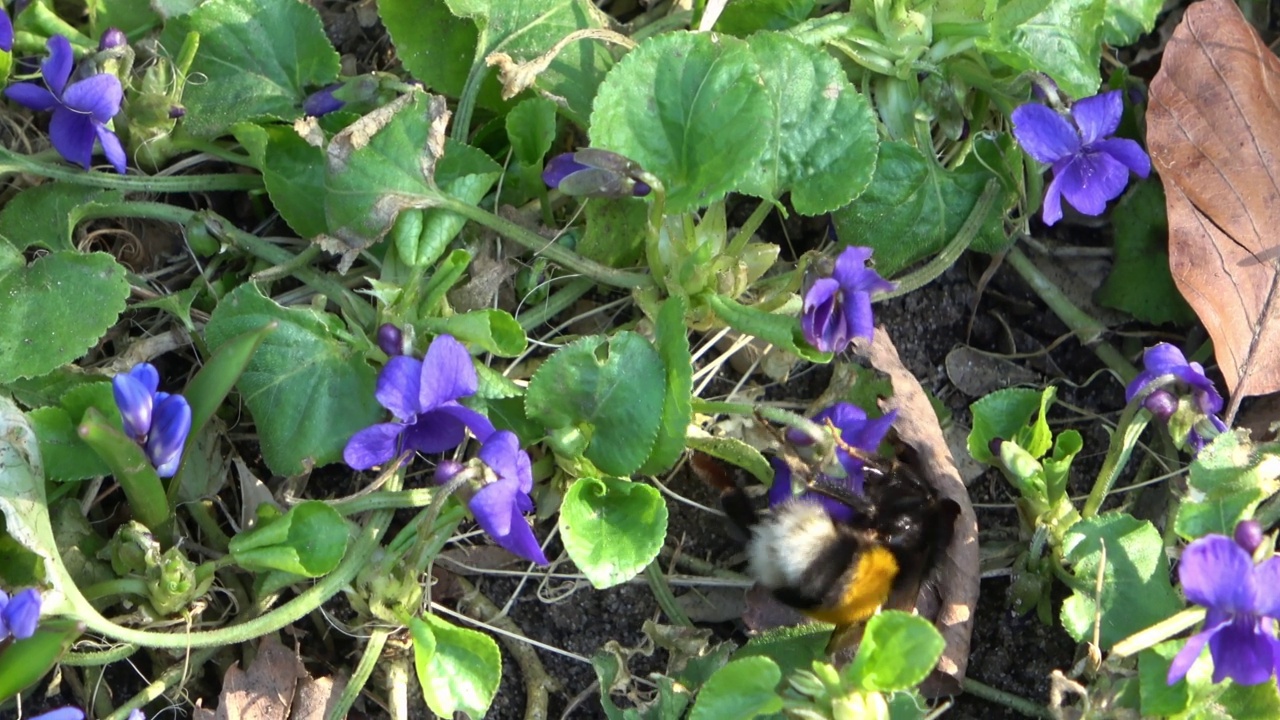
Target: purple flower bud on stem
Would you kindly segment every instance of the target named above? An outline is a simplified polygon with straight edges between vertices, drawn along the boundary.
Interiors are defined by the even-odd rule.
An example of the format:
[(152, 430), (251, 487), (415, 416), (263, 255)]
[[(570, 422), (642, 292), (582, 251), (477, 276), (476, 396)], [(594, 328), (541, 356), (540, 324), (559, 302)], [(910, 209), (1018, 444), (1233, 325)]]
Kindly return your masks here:
[(120, 29), (113, 27), (109, 27), (102, 35), (99, 42), (98, 49), (102, 51), (125, 46), (128, 43), (126, 35)]
[(377, 335), (377, 343), (380, 349), (389, 356), (393, 357), (404, 354), (403, 343), (403, 333), (399, 327), (391, 323), (384, 323), (378, 328)]
[(1, 4), (0, 7), (0, 52), (12, 52), (14, 37), (14, 29), (10, 18)]
[(345, 106), (345, 102), (336, 98), (333, 93), (336, 90), (344, 86), (342, 82), (331, 84), (322, 89), (311, 94), (305, 99), (303, 109), (305, 114), (309, 116), (318, 117), (340, 110)]
[(1178, 405), (1177, 399), (1172, 393), (1162, 389), (1153, 392), (1143, 401), (1143, 405), (1153, 416), (1157, 420), (1162, 423), (1167, 423), (1177, 409)]
[(440, 461), (437, 466), (434, 476), (434, 481), (441, 486), (446, 485), (464, 469), (464, 465), (454, 460), (445, 459)]
[(1237, 544), (1241, 546), (1245, 551), (1252, 555), (1263, 542), (1263, 533), (1260, 523), (1256, 520), (1241, 520), (1237, 525), (1235, 529), (1233, 538)]

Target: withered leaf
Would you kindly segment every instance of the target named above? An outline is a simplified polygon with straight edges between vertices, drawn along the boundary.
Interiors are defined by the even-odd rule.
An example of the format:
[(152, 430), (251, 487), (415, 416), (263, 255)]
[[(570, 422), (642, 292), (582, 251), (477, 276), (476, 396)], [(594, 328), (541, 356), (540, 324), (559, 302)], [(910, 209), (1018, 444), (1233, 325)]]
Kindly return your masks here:
[(916, 609), (922, 616), (933, 619), (946, 644), (938, 666), (921, 686), (921, 693), (931, 697), (959, 693), (966, 671), (980, 580), (977, 520), (966, 488), (961, 478), (932, 405), (918, 380), (902, 363), (888, 332), (882, 326), (876, 328), (872, 345), (858, 342), (854, 349), (868, 358), (872, 366), (889, 376), (894, 394), (888, 404), (899, 411), (894, 427), (900, 439), (913, 449), (920, 461), (917, 467), (941, 497), (955, 501), (960, 508), (951, 544), (943, 554), (936, 572), (936, 583), (922, 586)]
[(1166, 190), (1170, 232), (1170, 265), (1175, 282), (1212, 337), (1219, 366), (1236, 403), (1243, 397), (1280, 391), (1280, 295), (1277, 291), (1277, 264), (1280, 260), (1280, 246), (1275, 235), (1280, 219), (1280, 64), (1231, 0), (1206, 0), (1191, 5), (1166, 47), (1161, 67), (1152, 83), (1147, 118), (1149, 151)]
[(296, 654), (270, 635), (260, 641), (257, 656), (247, 673), (235, 664), (225, 673), (217, 714), (202, 711), (216, 720), (285, 720), (289, 717), (299, 679), (309, 677)]

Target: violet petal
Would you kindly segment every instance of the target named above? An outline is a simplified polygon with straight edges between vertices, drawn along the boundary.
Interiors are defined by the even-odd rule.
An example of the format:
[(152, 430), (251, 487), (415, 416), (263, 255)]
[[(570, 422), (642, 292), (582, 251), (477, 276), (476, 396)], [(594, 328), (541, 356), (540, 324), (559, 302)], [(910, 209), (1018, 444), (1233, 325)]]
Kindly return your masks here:
[(432, 409), (447, 401), (474, 395), (478, 386), (478, 378), (471, 358), (465, 347), (451, 335), (441, 334), (432, 341), (423, 360), (419, 405), (424, 410)]
[(1022, 148), (1035, 159), (1041, 163), (1050, 164), (1075, 154), (1081, 147), (1080, 138), (1077, 132), (1066, 119), (1053, 110), (1043, 105), (1033, 103), (1020, 106), (1012, 112), (1011, 118), (1014, 124), (1013, 134)]
[(398, 451), (399, 440), (406, 426), (396, 423), (384, 423), (371, 426), (358, 432), (349, 439), (343, 451), (344, 462), (350, 467), (356, 470), (366, 470), (392, 459)]

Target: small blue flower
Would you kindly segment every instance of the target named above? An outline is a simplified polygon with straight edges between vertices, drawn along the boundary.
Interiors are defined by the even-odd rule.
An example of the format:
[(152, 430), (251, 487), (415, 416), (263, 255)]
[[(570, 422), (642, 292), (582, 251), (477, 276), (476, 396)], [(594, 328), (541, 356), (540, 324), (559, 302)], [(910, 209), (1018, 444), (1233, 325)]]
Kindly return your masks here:
[[(1168, 343), (1160, 343), (1145, 350), (1143, 357), (1144, 368), (1126, 388), (1126, 402), (1130, 402), (1141, 393), (1151, 390), (1143, 402), (1156, 418), (1166, 423), (1177, 413), (1178, 403), (1170, 410), (1170, 396), (1189, 396), (1191, 401), (1190, 411), (1198, 416), (1191, 424), (1184, 442), (1193, 453), (1198, 452), (1208, 441), (1228, 428), (1216, 415), (1223, 408), (1223, 399), (1205, 373), (1201, 363), (1189, 362), (1178, 348)], [(1172, 375), (1174, 382), (1168, 386), (1150, 390), (1155, 382)]]
[(115, 400), (121, 415), (126, 435), (142, 446), (160, 477), (168, 478), (176, 474), (182, 459), (182, 451), (191, 428), (192, 418), (189, 402), (181, 395), (158, 392), (159, 373), (150, 363), (140, 363), (125, 374), (117, 375), (112, 381)]
[(648, 195), (652, 187), (637, 178), (642, 169), (632, 160), (613, 152), (592, 148), (586, 148), (576, 152), (557, 155), (547, 162), (542, 175), (545, 184), (568, 195), (586, 197), (607, 198), (640, 197)]
[(1122, 92), (1117, 90), (1076, 101), (1066, 118), (1044, 105), (1034, 103), (1022, 105), (1011, 113), (1014, 135), (1024, 150), (1036, 160), (1052, 166), (1053, 178), (1046, 190), (1043, 211), (1045, 225), (1052, 225), (1062, 218), (1061, 200), (1064, 195), (1073, 207), (1087, 215), (1099, 215), (1105, 210), (1107, 202), (1119, 196), (1127, 185), (1130, 170), (1145, 179), (1150, 171), (1150, 159), (1136, 141), (1112, 137), (1119, 125), (1123, 109)]
[[(812, 421), (825, 427), (828, 419), (837, 431), (842, 443), (869, 454), (874, 454), (896, 418), (896, 410), (875, 419), (869, 419), (862, 409), (850, 403), (840, 402), (818, 413)], [(864, 492), (864, 462), (837, 444), (836, 456), (845, 477), (823, 474), (822, 482), (844, 485), (851, 493), (860, 494)], [(776, 475), (768, 495), (770, 506), (795, 498), (790, 468), (779, 459), (770, 459)], [(822, 493), (803, 491), (798, 498), (820, 502), (832, 517), (841, 520), (852, 519), (853, 509)], [(801, 446), (812, 444), (812, 439), (800, 430), (792, 428), (786, 432), (788, 442)]]
[[(85, 716), (84, 712), (78, 708), (69, 706), (56, 709), (31, 718), (28, 720), (83, 720)], [(128, 720), (145, 720), (145, 716), (140, 716), (136, 719), (131, 712)]]
[(0, 52), (12, 52), (14, 37), (14, 30), (11, 19), (1, 4), (0, 7)]
[(52, 145), (64, 158), (85, 168), (90, 168), (95, 142), (100, 142), (104, 155), (119, 174), (126, 173), (126, 155), (118, 137), (106, 125), (120, 110), (124, 90), (117, 76), (105, 73), (97, 74), (68, 85), (74, 60), (71, 44), (64, 36), (54, 35), (46, 42), (50, 55), (41, 65), (44, 86), (34, 83), (17, 83), (5, 89), (6, 96), (24, 106), (37, 111), (53, 111), (48, 128)]
[(10, 635), (16, 639), (22, 640), (31, 637), (35, 632), (40, 618), (41, 598), (38, 589), (28, 588), (10, 598), (0, 590), (0, 641)]
[(440, 335), (433, 340), (422, 361), (403, 355), (392, 356), (378, 376), (375, 396), (381, 405), (392, 412), (395, 422), (377, 424), (356, 433), (348, 442), (344, 450), (344, 460), (352, 469), (365, 470), (388, 461), (405, 449), (431, 454), (451, 450), (462, 443), (468, 428), (482, 442), (493, 430), (493, 426), (485, 416), (459, 403), (458, 399), (475, 394), (478, 384), (477, 374), (466, 348), (451, 335)]
[(896, 285), (880, 277), (874, 269), (866, 266), (872, 254), (872, 248), (848, 246), (838, 256), (831, 276), (817, 279), (805, 293), (801, 321), (804, 337), (813, 346), (823, 352), (839, 352), (844, 350), (855, 336), (872, 340), (874, 328), (871, 301), (872, 293), (892, 291)]
[(528, 454), (521, 450), (518, 437), (512, 431), (494, 431), (485, 441), (478, 454), (479, 460), (492, 471), (494, 478), (474, 493), (468, 505), (478, 524), (498, 545), (527, 560), (542, 565), (549, 563), (523, 514), (534, 511), (534, 504), (529, 494), (532, 489), (532, 466)]
[(1280, 641), (1276, 636), (1276, 618), (1280, 616), (1280, 557), (1273, 556), (1260, 564), (1255, 564), (1249, 551), (1232, 539), (1221, 535), (1211, 534), (1195, 540), (1184, 550), (1178, 569), (1179, 578), (1187, 600), (1207, 608), (1203, 630), (1190, 638), (1171, 664), (1167, 678), (1168, 685), (1175, 684), (1184, 677), (1207, 644), (1214, 664), (1213, 682), (1218, 683), (1228, 678), (1241, 685), (1252, 685), (1268, 682), (1280, 669)]

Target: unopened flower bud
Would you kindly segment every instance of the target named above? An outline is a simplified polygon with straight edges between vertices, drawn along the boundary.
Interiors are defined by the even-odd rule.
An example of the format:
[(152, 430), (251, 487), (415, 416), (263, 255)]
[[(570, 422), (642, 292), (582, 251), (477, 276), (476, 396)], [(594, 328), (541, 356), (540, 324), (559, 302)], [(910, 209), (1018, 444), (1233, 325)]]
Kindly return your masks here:
[(1251, 555), (1256, 551), (1263, 541), (1263, 534), (1261, 526), (1258, 521), (1250, 519), (1241, 521), (1237, 525), (1234, 532), (1234, 538), (1235, 542)]
[(343, 108), (345, 103), (334, 96), (334, 91), (342, 87), (344, 83), (333, 83), (307, 97), (303, 106), (304, 113), (309, 116), (318, 117), (334, 112)]
[(399, 327), (391, 323), (384, 323), (378, 328), (377, 335), (377, 343), (380, 349), (390, 357), (404, 354), (403, 343), (403, 333)]
[(1166, 390), (1161, 389), (1153, 392), (1143, 401), (1143, 405), (1152, 415), (1158, 421), (1166, 424), (1178, 408), (1178, 400), (1173, 394)]
[(119, 28), (111, 27), (106, 30), (102, 35), (99, 42), (98, 49), (101, 51), (122, 47), (128, 44), (126, 35)]
[(435, 482), (439, 485), (446, 485), (459, 473), (464, 469), (463, 464), (456, 461), (447, 460), (442, 460), (438, 463), (434, 477)]

